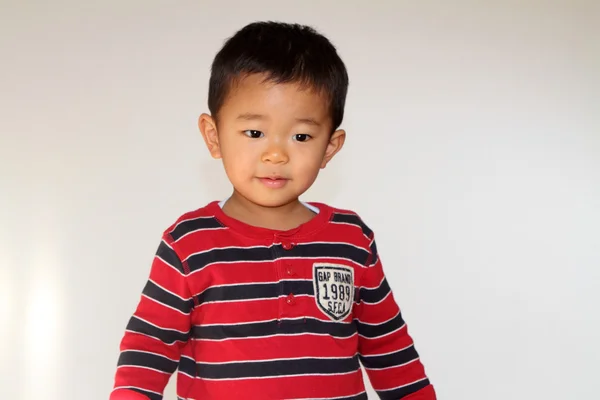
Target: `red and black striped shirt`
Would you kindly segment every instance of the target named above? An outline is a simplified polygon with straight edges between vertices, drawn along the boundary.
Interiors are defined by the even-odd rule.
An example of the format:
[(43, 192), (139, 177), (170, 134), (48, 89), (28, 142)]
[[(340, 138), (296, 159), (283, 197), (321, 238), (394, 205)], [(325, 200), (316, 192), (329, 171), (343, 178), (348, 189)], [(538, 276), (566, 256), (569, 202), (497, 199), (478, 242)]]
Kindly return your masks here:
[(177, 370), (177, 399), (367, 399), (360, 364), (364, 367), (371, 383), (381, 399), (435, 400), (435, 392), (427, 377), (385, 277), (372, 232), (354, 212), (335, 209), (321, 203), (310, 203), (320, 211), (312, 220), (292, 230), (285, 232), (253, 227), (227, 216), (216, 201), (202, 208), (184, 215), (164, 233), (151, 268), (150, 276), (135, 312), (128, 324), (124, 335), (111, 399), (160, 399), (170, 376)]

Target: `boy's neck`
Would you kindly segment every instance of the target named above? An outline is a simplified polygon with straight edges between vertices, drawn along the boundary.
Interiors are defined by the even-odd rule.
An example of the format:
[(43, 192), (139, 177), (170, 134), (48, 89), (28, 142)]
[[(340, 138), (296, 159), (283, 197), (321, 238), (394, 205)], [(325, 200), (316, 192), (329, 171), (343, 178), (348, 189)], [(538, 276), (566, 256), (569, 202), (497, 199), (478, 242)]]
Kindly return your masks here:
[(230, 217), (252, 226), (283, 231), (293, 229), (311, 220), (316, 214), (296, 199), (286, 204), (276, 207), (266, 207), (253, 203), (234, 190), (233, 194), (225, 203), (222, 208), (224, 213)]

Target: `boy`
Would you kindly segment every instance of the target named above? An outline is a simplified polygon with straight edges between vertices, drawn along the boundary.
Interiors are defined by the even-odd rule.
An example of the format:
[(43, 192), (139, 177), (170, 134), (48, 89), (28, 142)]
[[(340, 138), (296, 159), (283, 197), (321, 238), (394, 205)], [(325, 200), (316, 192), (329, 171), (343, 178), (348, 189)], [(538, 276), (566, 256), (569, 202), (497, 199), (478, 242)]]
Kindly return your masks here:
[(385, 278), (372, 232), (354, 212), (336, 209), (320, 203), (303, 203), (298, 198), (312, 185), (318, 174), (344, 145), (345, 131), (338, 129), (342, 121), (348, 84), (347, 70), (330, 41), (307, 26), (268, 22), (249, 24), (228, 40), (213, 61), (208, 100), (211, 115), (202, 114), (198, 125), (212, 157), (222, 160), (234, 190), (230, 198), (185, 214), (164, 233), (139, 304), (125, 331), (111, 399), (160, 399), (170, 376), (178, 368), (177, 387), (178, 399), (367, 399), (359, 363), (363, 365), (380, 399), (432, 400), (436, 398)]

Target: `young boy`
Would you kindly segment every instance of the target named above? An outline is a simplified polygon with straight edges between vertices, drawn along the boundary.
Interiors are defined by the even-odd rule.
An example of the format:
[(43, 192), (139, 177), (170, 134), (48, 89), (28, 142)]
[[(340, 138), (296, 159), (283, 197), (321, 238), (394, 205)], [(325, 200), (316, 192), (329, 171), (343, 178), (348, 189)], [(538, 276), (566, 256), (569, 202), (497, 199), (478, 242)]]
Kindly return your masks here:
[(348, 84), (347, 70), (329, 40), (306, 26), (268, 22), (249, 24), (228, 40), (213, 62), (208, 101), (211, 115), (201, 114), (198, 125), (212, 157), (221, 159), (234, 190), (230, 198), (185, 214), (164, 232), (139, 304), (128, 325), (122, 343), (112, 400), (160, 399), (170, 376), (177, 369), (177, 399), (367, 399), (360, 366), (364, 366), (371, 382), (381, 399), (432, 400), (436, 398), (383, 273), (373, 234), (356, 213), (317, 203), (303, 203), (299, 199), (344, 144), (345, 132), (340, 130)]

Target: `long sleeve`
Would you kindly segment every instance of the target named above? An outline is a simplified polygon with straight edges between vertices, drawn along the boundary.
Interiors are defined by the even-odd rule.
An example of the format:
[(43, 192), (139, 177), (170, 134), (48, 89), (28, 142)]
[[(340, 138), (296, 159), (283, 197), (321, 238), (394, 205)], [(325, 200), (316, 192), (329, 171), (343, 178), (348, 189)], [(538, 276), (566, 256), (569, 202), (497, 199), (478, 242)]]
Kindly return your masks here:
[(172, 239), (165, 233), (157, 251), (151, 267), (150, 276), (144, 288), (135, 312), (129, 321), (121, 343), (114, 388), (110, 396), (110, 400), (160, 400), (165, 387), (178, 365), (182, 346), (187, 342), (191, 326), (190, 317), (194, 303), (189, 291), (184, 266), (173, 247)]
[(407, 400), (436, 400), (436, 394), (426, 374), (404, 320), (385, 277), (374, 238), (371, 233), (370, 254), (370, 259), (364, 272), (359, 293), (359, 301), (355, 313), (357, 321), (359, 337), (359, 356), (373, 387), (382, 400), (402, 399)]

